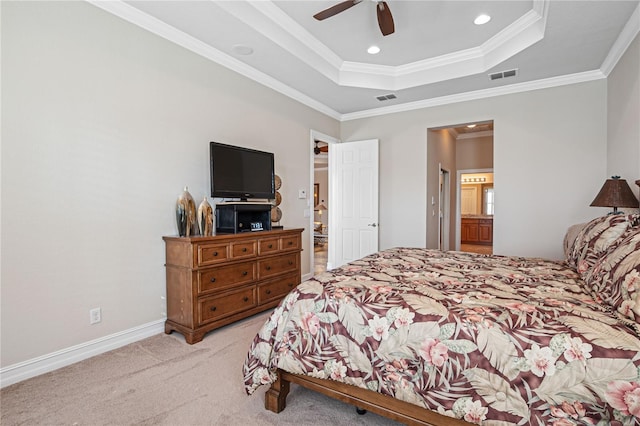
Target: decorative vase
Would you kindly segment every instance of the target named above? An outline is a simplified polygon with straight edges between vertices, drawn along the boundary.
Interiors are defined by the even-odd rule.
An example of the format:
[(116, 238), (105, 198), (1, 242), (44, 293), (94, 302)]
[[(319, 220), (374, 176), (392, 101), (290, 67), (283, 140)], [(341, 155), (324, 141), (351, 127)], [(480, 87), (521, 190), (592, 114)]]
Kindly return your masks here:
[(196, 211), (194, 199), (188, 191), (188, 187), (185, 186), (183, 193), (178, 198), (176, 205), (176, 217), (179, 236), (188, 237), (197, 234)]
[(197, 211), (197, 218), (200, 234), (200, 235), (205, 236), (210, 236), (214, 234), (213, 227), (214, 220), (213, 215), (213, 211), (212, 206), (208, 203), (206, 195), (203, 200), (200, 204)]

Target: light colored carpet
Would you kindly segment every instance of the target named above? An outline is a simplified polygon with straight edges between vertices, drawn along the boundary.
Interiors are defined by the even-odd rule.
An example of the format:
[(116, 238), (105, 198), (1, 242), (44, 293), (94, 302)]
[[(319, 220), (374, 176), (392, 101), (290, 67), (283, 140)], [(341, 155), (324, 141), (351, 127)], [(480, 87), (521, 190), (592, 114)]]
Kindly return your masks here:
[(179, 333), (158, 335), (49, 373), (4, 388), (1, 392), (1, 424), (5, 426), (14, 425), (285, 425), (397, 425), (397, 423), (371, 413), (359, 416), (354, 407), (294, 385), (287, 399), (287, 408), (278, 415), (264, 409), (265, 386), (251, 396), (246, 395), (243, 386), (242, 366), (252, 339), (269, 314), (263, 313), (207, 334), (202, 342), (189, 346)]

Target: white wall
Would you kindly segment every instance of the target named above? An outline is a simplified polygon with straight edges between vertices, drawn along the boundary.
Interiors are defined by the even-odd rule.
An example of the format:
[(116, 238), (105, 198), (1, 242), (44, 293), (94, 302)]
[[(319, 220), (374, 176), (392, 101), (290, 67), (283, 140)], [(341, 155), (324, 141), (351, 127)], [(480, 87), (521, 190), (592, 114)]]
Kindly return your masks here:
[(522, 255), (562, 258), (562, 236), (570, 225), (596, 216), (601, 212), (588, 206), (602, 184), (602, 177), (606, 170), (605, 158), (606, 154), (606, 80), (590, 82), (496, 97), (356, 120), (341, 123), (341, 139), (345, 141), (380, 138), (380, 248), (406, 245), (426, 246), (425, 208), (427, 197), (426, 178), (426, 129), (466, 122), (494, 120), (494, 162), (496, 201), (494, 237), (494, 253)]
[[(296, 190), (309, 188), (310, 129), (337, 136), (339, 123), (290, 99), (113, 16), (85, 2), (2, 2), (2, 254), (1, 361), (3, 367), (162, 319), (165, 315), (164, 235), (176, 235), (174, 203), (186, 184), (198, 204), (209, 191), (208, 141), (213, 140), (275, 152), (276, 172), (283, 178), (283, 226), (308, 228), (308, 219), (303, 216), (307, 201), (298, 199)], [(89, 308), (102, 307), (102, 323), (89, 326)], [(308, 256), (302, 256), (303, 275), (311, 270)], [(308, 229), (304, 234), (303, 247), (310, 245)]]
[(640, 178), (640, 36), (636, 36), (634, 40), (607, 79), (608, 98), (607, 107), (608, 126), (607, 137), (608, 143), (606, 176), (600, 176), (602, 182), (612, 175), (619, 175), (627, 181), (637, 196), (639, 188), (633, 183)]
[(456, 144), (456, 165), (459, 170), (479, 169), (489, 169), (493, 168), (493, 136), (483, 136), (481, 137), (473, 137), (457, 139)]

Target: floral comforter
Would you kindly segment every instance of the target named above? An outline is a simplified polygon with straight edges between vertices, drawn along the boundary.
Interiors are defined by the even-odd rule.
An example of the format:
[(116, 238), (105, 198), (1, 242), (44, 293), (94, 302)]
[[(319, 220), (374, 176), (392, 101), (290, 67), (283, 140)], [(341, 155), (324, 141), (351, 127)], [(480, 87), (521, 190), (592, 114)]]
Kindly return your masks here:
[(638, 424), (640, 412), (640, 339), (634, 332), (584, 290), (579, 275), (564, 263), (530, 258), (490, 256), (412, 248), (395, 248), (374, 254), (304, 282), (291, 292), (274, 311), (253, 341), (243, 368), (246, 392), (251, 394), (260, 386), (274, 382), (276, 368), (299, 374), (334, 380), (369, 389), (454, 417), (476, 423), (533, 425)]

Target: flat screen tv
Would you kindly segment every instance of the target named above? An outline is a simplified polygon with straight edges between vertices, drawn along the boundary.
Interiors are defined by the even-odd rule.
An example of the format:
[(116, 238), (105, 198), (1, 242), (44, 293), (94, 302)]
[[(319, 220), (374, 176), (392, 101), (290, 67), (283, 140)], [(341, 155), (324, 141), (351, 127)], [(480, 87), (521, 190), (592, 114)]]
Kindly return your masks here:
[(229, 145), (216, 142), (210, 142), (211, 197), (238, 198), (244, 201), (250, 198), (275, 199), (274, 164), (274, 154), (247, 148)]

